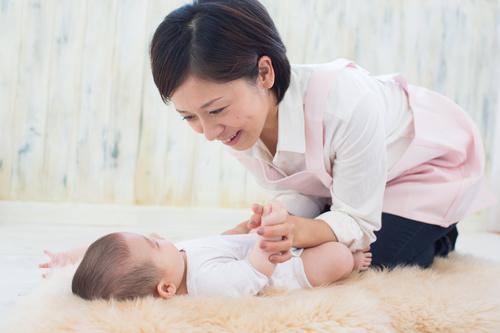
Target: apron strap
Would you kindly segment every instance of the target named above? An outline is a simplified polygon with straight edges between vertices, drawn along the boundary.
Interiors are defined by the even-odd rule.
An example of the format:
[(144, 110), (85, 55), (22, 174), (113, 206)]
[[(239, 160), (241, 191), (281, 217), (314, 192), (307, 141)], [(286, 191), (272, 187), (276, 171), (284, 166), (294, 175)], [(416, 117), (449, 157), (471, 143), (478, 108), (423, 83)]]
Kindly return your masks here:
[(332, 175), (330, 175), (331, 170), (326, 170), (323, 158), (324, 139), (323, 116), (331, 87), (337, 73), (341, 70), (347, 67), (357, 68), (359, 67), (348, 59), (337, 59), (319, 70), (314, 71), (311, 75), (309, 80), (304, 102), (306, 148), (305, 161), (307, 170), (316, 171), (317, 176), (325, 186), (330, 187), (332, 182)]

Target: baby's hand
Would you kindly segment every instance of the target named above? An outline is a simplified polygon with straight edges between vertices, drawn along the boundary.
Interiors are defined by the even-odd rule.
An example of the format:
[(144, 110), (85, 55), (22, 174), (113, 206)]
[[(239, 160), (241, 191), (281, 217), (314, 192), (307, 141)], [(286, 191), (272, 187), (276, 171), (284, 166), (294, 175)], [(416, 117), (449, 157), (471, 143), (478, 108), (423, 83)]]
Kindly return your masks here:
[[(45, 268), (50, 270), (51, 269), (55, 267), (62, 267), (73, 264), (74, 262), (74, 257), (70, 251), (66, 252), (53, 253), (47, 250), (43, 250), (43, 254), (44, 253), (49, 257), (49, 261), (43, 263), (38, 265), (38, 268)], [(49, 272), (45, 271), (42, 275), (43, 279), (47, 277)]]

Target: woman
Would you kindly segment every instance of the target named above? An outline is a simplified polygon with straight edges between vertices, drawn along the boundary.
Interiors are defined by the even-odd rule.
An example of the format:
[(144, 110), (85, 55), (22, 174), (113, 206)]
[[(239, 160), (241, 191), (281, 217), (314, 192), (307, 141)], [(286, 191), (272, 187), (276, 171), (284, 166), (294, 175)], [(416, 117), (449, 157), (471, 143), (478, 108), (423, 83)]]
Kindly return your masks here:
[[(484, 155), (479, 134), (466, 114), (449, 99), (421, 88), (408, 86), (400, 76), (374, 77), (352, 62), (341, 59), (327, 64), (290, 66), (284, 46), (270, 16), (258, 1), (200, 0), (172, 11), (157, 28), (151, 43), (151, 61), (154, 80), (164, 101), (173, 103), (180, 114), (197, 133), (204, 134), (207, 140), (218, 140), (225, 144), (262, 185), (280, 192), (275, 199), (285, 206), (290, 214), (284, 222), (274, 226), (260, 226), (258, 232), (267, 238), (278, 236), (278, 240), (262, 242), (261, 246), (274, 254), (269, 260), (281, 263), (289, 259), (291, 247), (310, 247), (329, 241), (337, 241), (345, 244), (353, 251), (364, 249), (371, 245), (374, 266), (390, 266), (416, 264), (428, 268), (436, 255), (446, 255), (453, 250), (457, 236), (456, 223), (468, 213), (480, 207), (474, 202), (483, 175)], [(255, 206), (251, 224), (243, 223), (230, 232), (240, 233), (259, 226), (262, 207)]]

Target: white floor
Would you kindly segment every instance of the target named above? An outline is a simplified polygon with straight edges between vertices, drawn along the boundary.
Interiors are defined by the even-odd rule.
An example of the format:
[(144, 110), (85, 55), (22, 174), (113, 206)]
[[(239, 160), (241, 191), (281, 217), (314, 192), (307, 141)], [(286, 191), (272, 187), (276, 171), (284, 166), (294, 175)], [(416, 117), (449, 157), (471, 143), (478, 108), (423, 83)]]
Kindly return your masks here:
[[(18, 297), (29, 293), (40, 282), (41, 272), (36, 265), (44, 261), (43, 249), (47, 249), (57, 251), (88, 244), (103, 234), (116, 231), (129, 231), (145, 233), (156, 232), (175, 240), (219, 233), (246, 219), (249, 213), (245, 210), (199, 209), (189, 209), (158, 207), (117, 206), (74, 204), (0, 202), (0, 325)], [(460, 236), (457, 243), (457, 251), (495, 260), (500, 261), (500, 235), (478, 231), (468, 221), (460, 228)]]

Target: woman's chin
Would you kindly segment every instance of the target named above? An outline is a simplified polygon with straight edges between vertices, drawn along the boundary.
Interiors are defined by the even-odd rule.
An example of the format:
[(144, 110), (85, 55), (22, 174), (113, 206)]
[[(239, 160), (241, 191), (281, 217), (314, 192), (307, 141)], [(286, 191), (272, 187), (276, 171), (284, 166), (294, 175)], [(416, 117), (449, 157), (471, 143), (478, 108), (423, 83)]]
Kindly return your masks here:
[(239, 139), (239, 141), (234, 145), (230, 146), (231, 149), (238, 151), (243, 151), (248, 149), (252, 147), (255, 143), (258, 140), (255, 140), (255, 142), (252, 142), (252, 140), (248, 140), (248, 138), (246, 135), (242, 135)]

